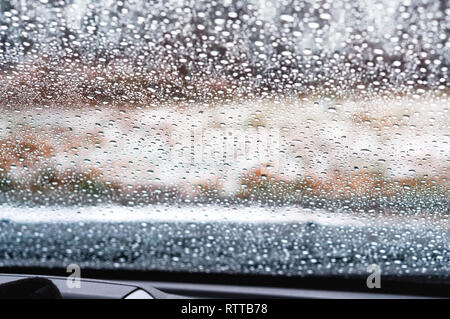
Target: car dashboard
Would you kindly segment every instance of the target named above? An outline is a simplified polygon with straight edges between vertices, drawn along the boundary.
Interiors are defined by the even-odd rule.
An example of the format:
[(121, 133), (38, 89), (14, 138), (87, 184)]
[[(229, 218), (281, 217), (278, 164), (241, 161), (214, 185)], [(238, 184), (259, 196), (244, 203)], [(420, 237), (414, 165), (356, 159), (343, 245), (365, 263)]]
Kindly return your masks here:
[(0, 285), (23, 279), (30, 278), (43, 277), (50, 280), (59, 290), (63, 299), (192, 299), (203, 298), (210, 299), (214, 298), (241, 299), (289, 298), (306, 299), (406, 299), (429, 298), (424, 296), (414, 295), (392, 294), (365, 292), (339, 291), (335, 290), (302, 289), (271, 287), (224, 285), (196, 283), (162, 282), (158, 281), (101, 280), (95, 279), (81, 279), (80, 283), (78, 287), (71, 287), (67, 281), (67, 277), (57, 276), (40, 276), (24, 274), (0, 274)]

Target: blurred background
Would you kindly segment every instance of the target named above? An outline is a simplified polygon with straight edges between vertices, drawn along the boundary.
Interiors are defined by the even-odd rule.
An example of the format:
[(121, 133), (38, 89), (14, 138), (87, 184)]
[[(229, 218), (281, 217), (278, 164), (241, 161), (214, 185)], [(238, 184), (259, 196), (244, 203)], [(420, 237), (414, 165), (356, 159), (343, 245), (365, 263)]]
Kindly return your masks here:
[(132, 206), (158, 203), (193, 204), (295, 206), (359, 212), (431, 212), (448, 213), (449, 201), (450, 128), (449, 106), (449, 7), (447, 1), (408, 0), (330, 1), (261, 1), (201, 1), (173, 0), (167, 1), (3, 0), (0, 9), (0, 202), (8, 206), (117, 204)]

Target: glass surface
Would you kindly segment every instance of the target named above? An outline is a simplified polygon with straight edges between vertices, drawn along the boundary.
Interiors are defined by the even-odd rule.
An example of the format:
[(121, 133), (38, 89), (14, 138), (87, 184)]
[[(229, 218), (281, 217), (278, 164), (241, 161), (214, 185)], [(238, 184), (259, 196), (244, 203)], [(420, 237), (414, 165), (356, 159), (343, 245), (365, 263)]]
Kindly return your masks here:
[(73, 263), (92, 268), (309, 276), (368, 275), (367, 267), (375, 263), (384, 274), (405, 278), (423, 277), (448, 283), (450, 270), (449, 175), (450, 160), (449, 3), (444, 0), (290, 1), (252, 0), (187, 1), (2, 0), (0, 4), (0, 266), (64, 267)]

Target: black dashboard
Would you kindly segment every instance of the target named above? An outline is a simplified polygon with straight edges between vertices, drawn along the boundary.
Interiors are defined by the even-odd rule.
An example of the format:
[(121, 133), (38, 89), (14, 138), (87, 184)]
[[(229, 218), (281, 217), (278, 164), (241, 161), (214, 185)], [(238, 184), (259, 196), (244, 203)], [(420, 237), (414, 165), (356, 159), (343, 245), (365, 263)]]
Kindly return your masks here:
[[(304, 289), (271, 287), (247, 286), (242, 286), (218, 284), (190, 283), (168, 282), (157, 281), (115, 280), (81, 279), (79, 287), (70, 287), (67, 282), (67, 277), (57, 276), (44, 276), (48, 279), (58, 288), (61, 293), (63, 299), (149, 299), (226, 298), (240, 299), (253, 298), (297, 298), (302, 299), (307, 298), (320, 299), (408, 299), (429, 298), (428, 296), (399, 294), (392, 294), (368, 292), (359, 292), (332, 290)], [(19, 274), (0, 274), (0, 285), (22, 279), (29, 278), (42, 277), (42, 276)]]

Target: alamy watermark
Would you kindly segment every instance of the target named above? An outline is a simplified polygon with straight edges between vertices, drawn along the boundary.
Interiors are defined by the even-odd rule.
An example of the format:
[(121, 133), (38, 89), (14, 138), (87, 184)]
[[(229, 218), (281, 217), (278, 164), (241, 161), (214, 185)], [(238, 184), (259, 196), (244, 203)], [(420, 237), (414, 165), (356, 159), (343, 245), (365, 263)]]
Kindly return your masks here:
[(381, 269), (378, 265), (374, 264), (372, 264), (368, 266), (366, 270), (371, 274), (367, 277), (366, 284), (369, 289), (380, 288), (381, 288)]
[(166, 140), (161, 140), (158, 146), (162, 157), (187, 165), (198, 165), (204, 163), (208, 163), (212, 161), (216, 163), (230, 163), (256, 159), (260, 162), (271, 162), (277, 167), (284, 157), (288, 147), (284, 141), (282, 134), (279, 129), (269, 129), (262, 127), (259, 128), (249, 128), (245, 129), (239, 128), (212, 128), (205, 130), (200, 130), (185, 131), (177, 129), (172, 129), (170, 135), (166, 135)]
[(69, 289), (80, 288), (81, 288), (81, 269), (79, 265), (75, 264), (71, 264), (67, 266), (66, 271), (66, 272), (71, 274), (66, 278), (66, 284)]

